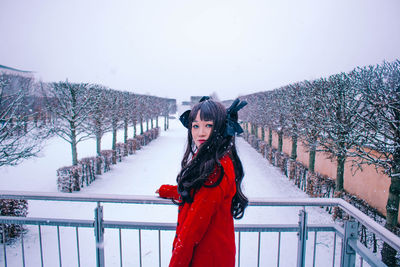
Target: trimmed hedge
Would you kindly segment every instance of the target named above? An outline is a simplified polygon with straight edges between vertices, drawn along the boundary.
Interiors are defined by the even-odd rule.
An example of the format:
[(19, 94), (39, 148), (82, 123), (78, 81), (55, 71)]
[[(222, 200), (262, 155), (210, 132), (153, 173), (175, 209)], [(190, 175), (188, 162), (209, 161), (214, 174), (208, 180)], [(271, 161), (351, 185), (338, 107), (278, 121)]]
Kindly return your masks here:
[(59, 168), (57, 171), (57, 187), (59, 191), (64, 192), (68, 192), (79, 191), (80, 189), (80, 178), (82, 175), (82, 170), (80, 166), (76, 166), (70, 166)]
[(79, 191), (83, 186), (88, 186), (96, 179), (96, 175), (110, 171), (113, 162), (121, 162), (123, 157), (133, 154), (143, 146), (146, 145), (159, 136), (160, 128), (154, 128), (133, 139), (128, 139), (126, 143), (116, 143), (116, 150), (104, 150), (100, 152), (101, 156), (84, 158), (79, 161), (77, 166), (68, 166), (57, 169), (57, 187), (60, 192), (68, 192)]
[[(0, 216), (9, 216), (26, 217), (28, 210), (28, 204), (27, 200), (4, 199), (0, 199)], [(0, 243), (7, 242), (16, 237), (20, 236), (21, 233), (23, 233), (24, 229), (22, 225), (8, 224), (4, 224), (0, 226)]]

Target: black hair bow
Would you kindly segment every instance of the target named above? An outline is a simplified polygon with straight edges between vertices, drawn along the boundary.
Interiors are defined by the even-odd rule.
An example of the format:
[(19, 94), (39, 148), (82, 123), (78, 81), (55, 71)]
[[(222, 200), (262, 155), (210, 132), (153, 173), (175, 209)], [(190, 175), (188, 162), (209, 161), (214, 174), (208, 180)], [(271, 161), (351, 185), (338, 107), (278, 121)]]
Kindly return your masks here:
[[(188, 128), (189, 126), (189, 115), (191, 111), (192, 110), (188, 110), (186, 111), (181, 115), (179, 119), (183, 125), (184, 127)], [(199, 101), (199, 103), (203, 102), (210, 99), (210, 97), (208, 96), (203, 96)]]
[(235, 136), (235, 133), (239, 134), (243, 133), (243, 128), (239, 125), (238, 120), (238, 111), (248, 104), (247, 103), (246, 101), (241, 101), (237, 98), (227, 110), (227, 120), (226, 127), (225, 136)]
[(180, 117), (179, 119), (183, 125), (184, 127), (189, 128), (189, 115), (191, 111), (192, 110), (186, 110)]

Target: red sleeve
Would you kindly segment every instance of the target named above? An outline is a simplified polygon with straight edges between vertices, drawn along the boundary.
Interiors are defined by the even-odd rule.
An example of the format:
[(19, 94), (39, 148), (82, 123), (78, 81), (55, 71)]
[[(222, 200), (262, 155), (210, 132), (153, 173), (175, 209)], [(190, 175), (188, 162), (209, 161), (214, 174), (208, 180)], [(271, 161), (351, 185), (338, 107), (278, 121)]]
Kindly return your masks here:
[(177, 190), (177, 186), (175, 185), (162, 185), (158, 190), (159, 196), (163, 198), (173, 199), (175, 200), (179, 200), (180, 196)]
[(219, 186), (210, 188), (202, 187), (195, 195), (194, 199), (181, 230), (181, 231), (177, 237), (169, 267), (189, 266), (195, 245), (200, 241), (206, 232), (212, 217), (223, 200), (223, 191), (220, 183)]

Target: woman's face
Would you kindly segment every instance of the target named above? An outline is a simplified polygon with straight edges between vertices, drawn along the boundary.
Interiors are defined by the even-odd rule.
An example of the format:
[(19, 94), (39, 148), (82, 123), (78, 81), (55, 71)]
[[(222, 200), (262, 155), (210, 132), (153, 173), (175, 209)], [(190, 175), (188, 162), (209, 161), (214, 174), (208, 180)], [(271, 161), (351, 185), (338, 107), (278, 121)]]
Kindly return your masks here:
[(200, 111), (199, 111), (194, 121), (192, 122), (191, 133), (196, 146), (198, 148), (206, 141), (207, 141), (211, 134), (213, 127), (213, 121), (205, 121), (200, 119)]

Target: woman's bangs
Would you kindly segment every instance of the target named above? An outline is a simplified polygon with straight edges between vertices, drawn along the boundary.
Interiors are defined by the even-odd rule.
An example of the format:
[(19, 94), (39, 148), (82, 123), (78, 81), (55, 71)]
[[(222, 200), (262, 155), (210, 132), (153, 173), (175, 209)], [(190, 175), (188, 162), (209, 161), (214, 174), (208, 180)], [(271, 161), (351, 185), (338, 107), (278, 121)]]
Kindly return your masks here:
[(210, 103), (204, 102), (202, 102), (193, 107), (192, 111), (189, 118), (192, 123), (195, 120), (198, 113), (199, 111), (200, 113), (200, 119), (204, 121), (214, 121), (215, 119), (215, 110), (213, 113), (211, 104)]
[(200, 110), (200, 119), (204, 121), (214, 121), (215, 119), (216, 114), (215, 109), (213, 112), (211, 105), (207, 103), (203, 103), (200, 107), (199, 112)]

